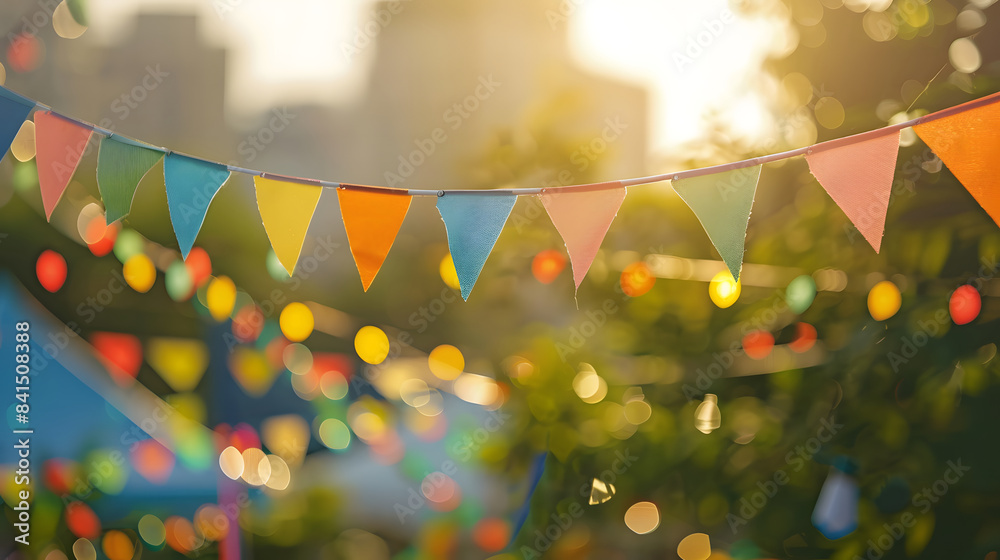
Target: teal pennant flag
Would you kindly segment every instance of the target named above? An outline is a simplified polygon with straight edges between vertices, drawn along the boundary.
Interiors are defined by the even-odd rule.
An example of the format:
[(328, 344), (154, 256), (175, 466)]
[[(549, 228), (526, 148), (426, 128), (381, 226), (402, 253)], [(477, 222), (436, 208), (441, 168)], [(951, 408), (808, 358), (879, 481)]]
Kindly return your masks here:
[(458, 193), (442, 195), (438, 198), (437, 207), (445, 224), (451, 253), (458, 276), (463, 299), (467, 300), (510, 214), (517, 199), (516, 195), (473, 194)]
[(746, 232), (760, 174), (761, 165), (714, 174), (684, 179), (672, 182), (673, 188), (692, 210), (698, 218), (735, 280), (739, 280), (744, 255)]
[(218, 163), (209, 162), (169, 152), (164, 161), (164, 176), (169, 212), (182, 256), (185, 259), (192, 248), (206, 216), (209, 206), (217, 193), (230, 176), (230, 172), (226, 166)]

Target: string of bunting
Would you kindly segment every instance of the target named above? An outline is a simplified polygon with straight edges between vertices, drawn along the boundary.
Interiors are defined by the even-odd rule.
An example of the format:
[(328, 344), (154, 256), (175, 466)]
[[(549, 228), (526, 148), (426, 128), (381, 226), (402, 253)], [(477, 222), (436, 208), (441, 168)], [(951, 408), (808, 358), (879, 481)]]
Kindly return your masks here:
[(900, 131), (911, 126), (994, 220), (1000, 225), (1000, 189), (993, 188), (992, 178), (1000, 169), (1000, 92), (898, 124), (793, 150), (710, 167), (602, 183), (558, 187), (481, 190), (421, 190), (350, 184), (273, 174), (212, 161), (144, 143), (56, 112), (52, 108), (0, 86), (0, 153), (6, 153), (24, 122), (35, 108), (36, 161), (43, 207), (48, 220), (65, 191), (94, 132), (102, 136), (98, 152), (97, 181), (108, 225), (127, 216), (139, 182), (161, 158), (170, 217), (183, 258), (191, 251), (213, 198), (234, 172), (253, 176), (260, 218), (276, 256), (290, 275), (294, 271), (310, 223), (324, 188), (336, 188), (349, 245), (366, 292), (386, 259), (414, 196), (435, 196), (444, 223), (463, 298), (467, 300), (519, 196), (538, 196), (567, 247), (577, 291), (626, 195), (627, 187), (667, 181), (696, 215), (736, 281), (742, 268), (746, 232), (763, 164), (803, 155), (811, 172), (877, 253), (880, 249), (899, 147)]

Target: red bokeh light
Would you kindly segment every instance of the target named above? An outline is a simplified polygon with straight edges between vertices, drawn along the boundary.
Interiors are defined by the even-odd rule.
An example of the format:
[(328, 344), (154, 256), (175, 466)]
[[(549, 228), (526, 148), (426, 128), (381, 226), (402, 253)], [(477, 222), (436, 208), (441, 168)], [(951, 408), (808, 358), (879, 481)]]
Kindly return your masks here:
[(532, 272), (535, 278), (540, 282), (544, 284), (548, 284), (554, 281), (561, 273), (565, 269), (566, 263), (566, 257), (560, 252), (553, 250), (545, 250), (538, 253), (534, 258), (532, 262)]
[(67, 278), (68, 271), (66, 261), (63, 256), (56, 252), (51, 250), (45, 250), (39, 257), (36, 263), (36, 274), (39, 281), (43, 288), (52, 293), (54, 293), (61, 289)]
[(765, 358), (770, 354), (774, 346), (774, 338), (771, 333), (764, 331), (757, 331), (747, 334), (742, 341), (744, 350), (747, 356), (753, 359), (758, 360)]
[(82, 502), (77, 501), (73, 501), (66, 506), (65, 515), (68, 528), (77, 538), (95, 539), (101, 535), (101, 525), (99, 520), (91, 508)]
[(90, 337), (90, 341), (114, 381), (121, 386), (130, 386), (140, 370), (143, 359), (143, 349), (140, 340), (133, 335), (123, 333), (95, 332)]
[(212, 265), (210, 257), (205, 250), (199, 247), (194, 247), (189, 253), (185, 262), (192, 280), (194, 287), (199, 287), (209, 280), (212, 272)]
[(814, 326), (807, 323), (798, 323), (796, 326), (796, 332), (795, 337), (789, 345), (790, 349), (798, 353), (802, 353), (808, 351), (814, 346), (817, 339), (817, 332)]
[(639, 261), (631, 264), (626, 267), (622, 273), (620, 281), (623, 290), (625, 294), (631, 297), (638, 297), (643, 295), (650, 291), (655, 285), (656, 279), (647, 265), (643, 262)]
[(964, 325), (969, 323), (976, 319), (981, 311), (982, 303), (980, 294), (976, 289), (969, 285), (964, 285), (955, 290), (952, 294), (949, 301), (949, 310), (952, 320), (958, 325)]

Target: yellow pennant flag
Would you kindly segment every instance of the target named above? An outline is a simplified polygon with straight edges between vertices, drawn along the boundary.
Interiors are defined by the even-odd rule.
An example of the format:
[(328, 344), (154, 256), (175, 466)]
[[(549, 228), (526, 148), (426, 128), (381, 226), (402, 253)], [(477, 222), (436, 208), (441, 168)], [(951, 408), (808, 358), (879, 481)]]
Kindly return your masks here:
[(254, 179), (259, 212), (266, 232), (277, 257), (290, 276), (292, 275), (299, 256), (314, 212), (323, 189), (319, 186), (287, 181), (282, 181), (256, 175)]

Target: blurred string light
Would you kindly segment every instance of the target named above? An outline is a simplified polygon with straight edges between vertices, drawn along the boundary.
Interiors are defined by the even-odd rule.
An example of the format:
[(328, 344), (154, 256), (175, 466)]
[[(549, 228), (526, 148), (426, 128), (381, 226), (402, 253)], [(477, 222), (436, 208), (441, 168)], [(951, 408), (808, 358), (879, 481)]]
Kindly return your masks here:
[(560, 252), (550, 249), (539, 252), (532, 260), (531, 268), (533, 276), (542, 284), (549, 284), (557, 278), (565, 268), (567, 261), (565, 256)]
[(511, 536), (511, 528), (509, 523), (505, 520), (497, 518), (487, 518), (481, 520), (476, 523), (472, 530), (473, 542), (481, 549), (486, 552), (498, 552), (506, 548)]
[(384, 331), (374, 326), (365, 326), (358, 331), (355, 336), (355, 348), (358, 355), (361, 359), (369, 364), (376, 365), (380, 364), (387, 358), (390, 348), (389, 341), (387, 336)]
[(77, 537), (83, 539), (95, 539), (101, 534), (101, 524), (98, 518), (91, 508), (83, 502), (77, 501), (73, 501), (66, 506), (65, 511), (65, 518), (67, 526), (72, 534)]
[(33, 71), (44, 61), (45, 51), (44, 43), (34, 35), (23, 33), (12, 37), (11, 36), (7, 50), (7, 60), (11, 70), (20, 73), (25, 73)]
[(313, 315), (309, 308), (304, 304), (299, 302), (292, 302), (285, 307), (280, 314), (279, 323), (282, 332), (289, 341), (296, 342), (300, 342), (306, 340), (311, 334), (315, 324)]
[(585, 363), (581, 363), (577, 374), (574, 378), (572, 383), (574, 391), (581, 400), (588, 404), (596, 404), (602, 401), (607, 394), (608, 390), (607, 382), (599, 375), (591, 364)]
[[(131, 257), (144, 251), (145, 243), (145, 239), (137, 232), (133, 229), (129, 228), (125, 228), (118, 233), (113, 250), (117, 259), (123, 264)], [(103, 217), (103, 210), (99, 213)], [(85, 212), (81, 212), (82, 217)], [(87, 208), (92, 207), (89, 204)]]
[(158, 337), (148, 340), (146, 348), (146, 361), (174, 391), (179, 392), (191, 391), (198, 385), (208, 367), (209, 361), (209, 353), (206, 345), (202, 340)]
[(867, 303), (870, 314), (875, 321), (884, 321), (895, 315), (899, 310), (901, 306), (901, 295), (898, 287), (890, 281), (881, 281), (872, 287), (868, 295)]
[(769, 356), (774, 348), (775, 341), (773, 336), (770, 332), (758, 330), (749, 333), (742, 339), (742, 344), (744, 351), (749, 358), (757, 360), (761, 360)]
[(708, 434), (721, 426), (721, 412), (718, 406), (717, 394), (706, 394), (703, 401), (697, 408), (695, 412), (695, 427), (704, 434)]
[(111, 530), (106, 532), (102, 540), (102, 550), (109, 560), (131, 560), (135, 551), (134, 545), (129, 537), (124, 533), (118, 530)]
[(180, 302), (187, 300), (194, 294), (194, 283), (188, 268), (183, 261), (177, 260), (168, 267), (165, 273), (165, 287), (169, 296), (173, 301)]
[(788, 346), (794, 352), (799, 353), (803, 353), (808, 351), (814, 347), (817, 341), (817, 331), (815, 327), (807, 323), (800, 322), (795, 325), (795, 336)]
[(647, 293), (655, 286), (656, 278), (652, 273), (648, 265), (642, 261), (630, 263), (623, 271), (620, 278), (620, 284), (624, 293), (631, 297), (639, 297)]
[(222, 321), (228, 318), (232, 312), (236, 299), (236, 288), (234, 282), (227, 276), (220, 276), (211, 280), (208, 286), (208, 290), (206, 295), (207, 305), (211, 315), (216, 321)]
[(349, 428), (339, 419), (329, 418), (322, 421), (317, 430), (317, 436), (321, 443), (328, 448), (335, 451), (341, 451), (347, 449), (351, 440), (351, 434)]
[(166, 542), (168, 546), (177, 552), (186, 555), (201, 547), (204, 543), (204, 538), (196, 532), (191, 522), (184, 518), (179, 516), (170, 516), (164, 523), (166, 534)]
[(448, 344), (444, 344), (436, 347), (430, 352), (427, 359), (429, 368), (434, 376), (445, 381), (449, 381), (457, 379), (463, 372), (465, 368), (465, 359), (463, 353), (456, 347)]
[(52, 293), (56, 292), (62, 288), (67, 278), (68, 270), (66, 261), (61, 254), (51, 250), (44, 250), (36, 261), (36, 275), (43, 288)]
[(80, 37), (87, 31), (88, 27), (80, 23), (73, 15), (67, 0), (62, 0), (52, 13), (52, 24), (55, 31), (60, 37), (67, 39), (75, 39)]
[(206, 251), (200, 247), (194, 247), (189, 253), (187, 258), (184, 262), (188, 268), (192, 281), (196, 287), (200, 287), (211, 279), (212, 267), (211, 259)]
[(730, 307), (737, 301), (741, 294), (742, 284), (733, 278), (732, 274), (728, 270), (724, 270), (717, 273), (712, 279), (709, 285), (709, 296), (713, 303), (718, 307), (724, 309)]
[(441, 261), (439, 267), (439, 274), (446, 285), (453, 290), (460, 290), (460, 284), (457, 272), (453, 260), (452, 256), (449, 252)]
[(31, 161), (36, 156), (35, 126), (34, 122), (30, 120), (26, 120), (22, 124), (10, 147), (11, 152), (17, 160), (23, 163)]
[(97, 551), (93, 544), (89, 539), (83, 538), (79, 538), (72, 544), (72, 552), (77, 560), (97, 560)]
[(786, 302), (792, 312), (796, 314), (802, 314), (811, 306), (817, 293), (817, 288), (815, 280), (810, 275), (800, 275), (793, 279), (788, 285), (785, 290)]
[(140, 442), (133, 447), (130, 453), (132, 464), (136, 471), (147, 480), (155, 484), (161, 485), (166, 483), (174, 469), (175, 457), (172, 452), (154, 439), (147, 439)]
[(296, 467), (302, 464), (310, 441), (310, 428), (305, 419), (295, 414), (273, 416), (263, 420), (261, 427), (261, 439), (270, 451), (283, 459), (289, 466)]
[(155, 282), (156, 276), (156, 269), (151, 259), (146, 255), (141, 252), (130, 257), (125, 263), (123, 269), (123, 275), (126, 282), (132, 289), (140, 293), (145, 293), (149, 291)]
[(651, 502), (646, 501), (633, 504), (625, 513), (624, 520), (627, 527), (637, 534), (647, 534), (652, 532), (657, 529), (660, 523), (660, 516), (656, 505)]
[(146, 544), (154, 549), (163, 546), (166, 538), (166, 531), (163, 523), (157, 516), (150, 514), (145, 514), (139, 521), (137, 527), (139, 535)]
[(687, 536), (678, 543), (677, 550), (677, 555), (683, 560), (706, 560), (710, 558), (712, 554), (710, 538), (706, 533), (695, 533)]
[(228, 535), (230, 528), (230, 520), (216, 504), (203, 504), (196, 512), (193, 519), (193, 524), (197, 532), (207, 540), (216, 542), (221, 541)]
[(598, 505), (606, 503), (614, 497), (616, 490), (614, 485), (597, 478), (592, 479), (592, 486), (589, 498), (589, 505)]
[(233, 480), (237, 480), (242, 476), (245, 466), (241, 452), (235, 446), (228, 446), (220, 453), (219, 460), (219, 466), (224, 475)]
[(949, 299), (949, 312), (952, 319), (956, 325), (963, 325), (973, 322), (978, 316), (982, 307), (982, 303), (980, 294), (975, 288), (970, 285), (963, 285), (955, 290), (951, 295)]

